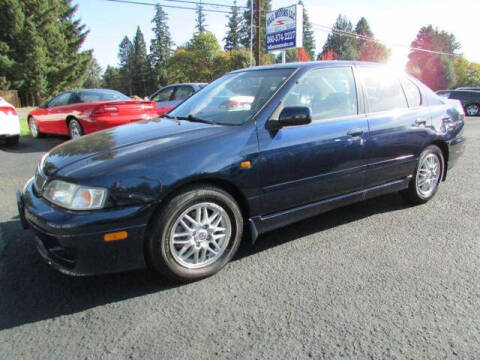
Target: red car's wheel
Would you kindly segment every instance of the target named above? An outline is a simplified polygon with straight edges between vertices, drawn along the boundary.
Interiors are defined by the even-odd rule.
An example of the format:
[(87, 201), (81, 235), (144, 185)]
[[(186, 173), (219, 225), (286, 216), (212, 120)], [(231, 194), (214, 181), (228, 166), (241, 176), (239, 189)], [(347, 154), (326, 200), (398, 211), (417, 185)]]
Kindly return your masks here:
[(81, 125), (78, 120), (74, 119), (73, 119), (68, 122), (69, 131), (69, 135), (71, 139), (75, 139), (80, 137), (84, 134), (83, 129)]
[(28, 120), (28, 124), (30, 132), (33, 138), (38, 138), (42, 136), (42, 134), (39, 130), (39, 129), (38, 125), (36, 121), (33, 117), (29, 117)]

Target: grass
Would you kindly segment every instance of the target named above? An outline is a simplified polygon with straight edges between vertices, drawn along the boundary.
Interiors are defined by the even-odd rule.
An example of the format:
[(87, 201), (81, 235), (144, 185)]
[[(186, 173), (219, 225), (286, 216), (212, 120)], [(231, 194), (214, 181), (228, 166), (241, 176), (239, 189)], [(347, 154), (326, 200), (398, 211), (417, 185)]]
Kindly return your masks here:
[(29, 135), (30, 133), (27, 121), (28, 114), (32, 109), (33, 111), (34, 107), (27, 107), (23, 108), (17, 108), (18, 118), (19, 116), (20, 128), (20, 135), (22, 136)]

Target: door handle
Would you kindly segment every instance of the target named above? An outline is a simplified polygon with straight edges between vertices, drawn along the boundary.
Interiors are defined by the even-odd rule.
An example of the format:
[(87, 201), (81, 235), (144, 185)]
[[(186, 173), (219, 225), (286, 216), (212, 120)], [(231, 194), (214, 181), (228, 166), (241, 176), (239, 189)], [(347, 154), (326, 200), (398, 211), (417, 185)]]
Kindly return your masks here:
[(364, 132), (362, 131), (364, 130), (351, 130), (347, 132), (347, 135), (353, 137), (358, 137), (362, 136)]
[(425, 120), (421, 118), (417, 118), (414, 123), (414, 126), (425, 126), (426, 124), (426, 120)]

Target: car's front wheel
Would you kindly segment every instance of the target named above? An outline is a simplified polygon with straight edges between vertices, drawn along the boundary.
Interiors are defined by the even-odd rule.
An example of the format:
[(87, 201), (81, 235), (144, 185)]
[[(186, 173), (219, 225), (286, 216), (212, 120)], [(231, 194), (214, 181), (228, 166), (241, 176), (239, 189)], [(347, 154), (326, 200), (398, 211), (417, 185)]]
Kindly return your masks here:
[(480, 105), (476, 104), (470, 104), (465, 107), (465, 112), (467, 116), (478, 116), (480, 113)]
[(38, 138), (42, 136), (42, 134), (39, 130), (39, 129), (38, 125), (36, 121), (33, 117), (29, 117), (28, 120), (28, 124), (30, 132), (33, 138)]
[(69, 121), (68, 125), (69, 131), (69, 135), (71, 139), (75, 139), (81, 137), (83, 134), (83, 129), (81, 125), (78, 120), (74, 119), (73, 119)]
[(213, 275), (224, 267), (234, 255), (241, 241), (243, 229), (243, 218), (238, 204), (230, 194), (219, 188), (207, 184), (188, 188), (174, 196), (158, 214), (154, 217), (151, 232), (147, 236), (146, 257), (149, 264), (154, 270), (167, 277), (176, 281), (186, 282), (193, 281)]
[(420, 155), (416, 170), (410, 183), (409, 188), (403, 191), (402, 193), (408, 201), (414, 204), (422, 204), (427, 202), (434, 197), (437, 191), (445, 170), (445, 161), (441, 149), (435, 145), (430, 145), (424, 149)]

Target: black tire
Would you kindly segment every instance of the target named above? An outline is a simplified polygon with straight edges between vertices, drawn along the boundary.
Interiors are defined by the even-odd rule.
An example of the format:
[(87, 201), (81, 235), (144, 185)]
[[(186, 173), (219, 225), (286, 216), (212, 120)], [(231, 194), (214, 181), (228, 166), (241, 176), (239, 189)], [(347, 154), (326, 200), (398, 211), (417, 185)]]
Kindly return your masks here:
[[(146, 236), (145, 256), (149, 267), (167, 279), (179, 282), (192, 282), (210, 276), (218, 272), (229, 262), (236, 252), (242, 239), (243, 225), (243, 218), (239, 206), (233, 197), (222, 189), (208, 185), (197, 185), (185, 189), (174, 196), (165, 205), (154, 217), (149, 232)], [(171, 250), (170, 237), (177, 219), (188, 209), (197, 204), (206, 202), (212, 203), (224, 209), (231, 225), (231, 230), (228, 242), (222, 254), (212, 263), (199, 268), (193, 269), (183, 265), (177, 260)]]
[(15, 135), (17, 136), (12, 136), (7, 138), (6, 140), (6, 144), (9, 146), (14, 146), (18, 144), (19, 140), (19, 135)]
[(72, 119), (68, 122), (69, 134), (69, 135), (71, 139), (75, 139), (81, 137), (84, 133), (83, 128), (79, 121), (76, 119)]
[[(430, 145), (424, 149), (420, 155), (418, 163), (408, 188), (401, 193), (408, 202), (412, 204), (423, 204), (427, 202), (433, 198), (438, 190), (439, 185), (443, 178), (445, 171), (445, 160), (442, 152), (440, 148), (435, 145)], [(439, 160), (440, 168), (440, 172), (439, 176), (437, 180), (435, 180), (433, 189), (427, 195), (422, 193), (419, 187), (419, 178), (420, 166), (426, 157), (431, 155), (435, 156)]]
[(479, 104), (473, 103), (475, 104), (470, 104), (466, 106), (465, 107), (465, 114), (468, 116), (479, 116), (480, 114), (480, 104)]
[(31, 136), (34, 138), (39, 138), (43, 137), (43, 135), (40, 131), (38, 125), (36, 121), (33, 117), (30, 116), (28, 119), (28, 124)]

